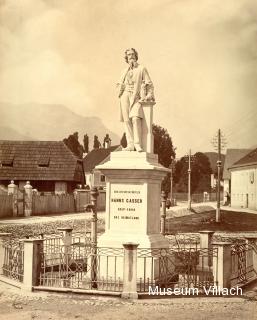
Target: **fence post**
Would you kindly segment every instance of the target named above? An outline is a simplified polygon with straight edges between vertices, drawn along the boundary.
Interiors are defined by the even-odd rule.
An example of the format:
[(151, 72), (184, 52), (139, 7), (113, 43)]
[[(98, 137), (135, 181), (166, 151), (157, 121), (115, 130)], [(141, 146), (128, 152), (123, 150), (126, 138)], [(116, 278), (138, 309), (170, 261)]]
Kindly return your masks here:
[(161, 195), (161, 205), (162, 203), (161, 211), (162, 209), (161, 218), (161, 234), (164, 235), (165, 235), (166, 219), (166, 202), (167, 196), (164, 190), (163, 192), (162, 190)]
[(202, 231), (199, 231), (200, 235), (200, 249), (206, 249), (206, 255), (204, 251), (201, 263), (203, 267), (208, 269), (211, 265), (212, 267), (212, 251), (211, 253), (212, 245), (212, 240), (214, 232), (215, 231), (211, 231), (206, 230)]
[(4, 262), (5, 254), (4, 242), (11, 236), (11, 233), (0, 233), (0, 275), (3, 275), (4, 272), (3, 271)]
[(199, 231), (200, 235), (200, 248), (202, 249), (207, 248), (211, 248), (212, 244), (212, 242), (213, 234), (216, 232), (212, 231), (204, 230), (203, 231)]
[(11, 180), (10, 184), (8, 186), (8, 195), (13, 195), (12, 203), (13, 211), (13, 215), (15, 218), (18, 214), (17, 198), (18, 196), (18, 186), (14, 184), (14, 180)]
[(214, 242), (213, 245), (213, 249), (217, 249), (217, 257), (213, 256), (213, 269), (214, 281), (214, 285), (218, 286), (221, 288), (230, 288), (231, 286), (231, 275), (232, 271), (231, 254), (231, 243), (227, 242)]
[(123, 290), (121, 296), (123, 298), (132, 299), (136, 299), (138, 298), (137, 287), (137, 248), (139, 244), (131, 243), (125, 243), (123, 244), (124, 250), (124, 256), (123, 277)]
[(43, 248), (43, 239), (25, 239), (24, 242), (24, 271), (23, 284), (22, 288), (25, 290), (32, 291), (33, 287), (39, 284), (40, 271), (41, 267), (41, 263)]
[(32, 196), (33, 192), (32, 190), (32, 186), (31, 186), (29, 181), (27, 181), (25, 186), (24, 187), (25, 194), (24, 195), (24, 216), (27, 217), (32, 215)]
[(91, 254), (92, 252), (91, 259), (91, 274), (92, 288), (97, 288), (97, 219), (97, 198), (99, 194), (97, 188), (93, 187), (90, 193), (91, 195), (92, 210), (91, 229), (91, 239), (92, 249)]

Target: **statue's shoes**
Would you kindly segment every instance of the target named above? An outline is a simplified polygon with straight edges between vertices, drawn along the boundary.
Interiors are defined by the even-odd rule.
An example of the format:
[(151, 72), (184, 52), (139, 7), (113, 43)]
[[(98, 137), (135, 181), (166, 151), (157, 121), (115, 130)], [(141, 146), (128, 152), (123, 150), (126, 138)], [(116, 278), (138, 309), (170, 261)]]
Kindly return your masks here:
[(140, 145), (141, 144), (136, 144), (134, 145), (137, 152), (142, 152), (143, 150)]
[(132, 145), (128, 145), (127, 147), (122, 149), (122, 151), (134, 151), (134, 146)]

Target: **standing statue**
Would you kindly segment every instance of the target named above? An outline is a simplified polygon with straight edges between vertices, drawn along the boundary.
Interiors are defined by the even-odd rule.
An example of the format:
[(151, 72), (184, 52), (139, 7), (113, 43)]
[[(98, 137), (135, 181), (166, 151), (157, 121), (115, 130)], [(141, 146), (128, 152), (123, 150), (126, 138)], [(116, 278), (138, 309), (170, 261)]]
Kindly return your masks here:
[(117, 84), (119, 92), (121, 122), (124, 122), (125, 130), (127, 141), (127, 147), (122, 149), (126, 151), (135, 151), (142, 152), (142, 122), (143, 116), (142, 104), (143, 102), (154, 101), (154, 88), (148, 73), (147, 69), (138, 63), (138, 52), (133, 48), (125, 50), (125, 60), (129, 65), (123, 73), (120, 82)]

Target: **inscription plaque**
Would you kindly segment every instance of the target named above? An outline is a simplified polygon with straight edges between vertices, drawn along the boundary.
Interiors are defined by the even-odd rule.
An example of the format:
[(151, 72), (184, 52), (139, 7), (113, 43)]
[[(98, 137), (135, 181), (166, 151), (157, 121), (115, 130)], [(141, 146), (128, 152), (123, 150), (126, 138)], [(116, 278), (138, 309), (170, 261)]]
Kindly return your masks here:
[(119, 184), (111, 184), (110, 193), (110, 229), (115, 230), (119, 230), (121, 231), (125, 229), (131, 232), (136, 232), (139, 230), (142, 220), (142, 215), (145, 205), (145, 199), (143, 189), (143, 185), (137, 184), (130, 185), (128, 184)]

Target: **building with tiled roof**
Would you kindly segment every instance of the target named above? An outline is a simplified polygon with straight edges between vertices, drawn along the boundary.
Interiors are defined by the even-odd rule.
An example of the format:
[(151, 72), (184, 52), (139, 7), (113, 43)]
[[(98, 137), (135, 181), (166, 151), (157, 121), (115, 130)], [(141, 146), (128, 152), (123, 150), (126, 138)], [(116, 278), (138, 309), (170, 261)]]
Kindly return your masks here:
[(231, 175), (231, 206), (234, 207), (247, 208), (257, 210), (257, 152), (257, 148), (244, 155), (241, 159), (239, 159), (229, 168)]
[(8, 185), (12, 179), (20, 188), (24, 185), (26, 181), (30, 181), (33, 188), (43, 192), (72, 192), (77, 184), (84, 184), (85, 180), (82, 160), (76, 157), (62, 141), (16, 141), (0, 140), (0, 185)]
[(226, 180), (230, 180), (231, 174), (229, 170), (230, 167), (239, 160), (246, 155), (252, 150), (250, 149), (227, 149), (226, 155), (225, 158), (223, 173), (223, 179)]
[(84, 157), (83, 162), (83, 168), (84, 166), (86, 184), (91, 188), (92, 186), (101, 187), (105, 187), (106, 183), (105, 181), (105, 177), (99, 170), (95, 169), (96, 166), (104, 163), (110, 159), (110, 153), (121, 149), (121, 145), (115, 145), (117, 146), (113, 146), (105, 148), (94, 149), (91, 151)]

